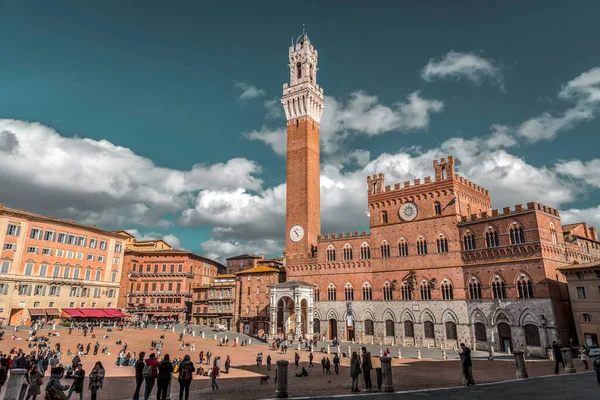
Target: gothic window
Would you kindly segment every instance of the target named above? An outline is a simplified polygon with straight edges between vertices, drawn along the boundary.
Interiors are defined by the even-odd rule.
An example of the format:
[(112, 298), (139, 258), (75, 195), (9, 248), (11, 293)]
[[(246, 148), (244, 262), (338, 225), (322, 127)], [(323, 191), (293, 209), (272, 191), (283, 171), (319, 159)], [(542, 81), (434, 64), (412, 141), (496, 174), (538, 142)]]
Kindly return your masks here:
[(521, 298), (533, 298), (533, 290), (531, 280), (525, 275), (521, 275), (518, 280), (517, 283), (517, 287), (518, 297)]
[(498, 234), (492, 227), (488, 227), (488, 228), (485, 234), (487, 248), (499, 247), (499, 241)]
[(390, 319), (389, 319), (385, 321), (385, 330), (386, 336), (392, 337), (395, 336), (395, 332), (394, 321)]
[(487, 337), (486, 328), (484, 324), (479, 322), (474, 324), (475, 336), (475, 340), (479, 342), (487, 342)]
[(314, 71), (313, 66), (311, 63), (309, 68), (310, 70), (310, 74), (309, 76), (311, 83), (314, 79)]
[(476, 249), (476, 244), (474, 235), (469, 231), (467, 231), (464, 236), (463, 239), (464, 250), (472, 250)]
[(535, 346), (540, 347), (541, 345), (538, 327), (534, 325), (530, 324), (528, 324), (524, 326), (526, 345), (531, 346)]
[(299, 61), (296, 66), (297, 72), (297, 79), (300, 79), (301, 78), (302, 70), (302, 65)]
[(444, 166), (441, 170), (441, 176), (442, 180), (448, 179), (447, 178), (446, 168)]
[(363, 243), (361, 246), (361, 259), (369, 259), (371, 258), (370, 247), (367, 243)]
[(365, 335), (371, 336), (374, 335), (374, 325), (373, 320), (368, 319), (364, 321), (364, 327)]
[(425, 239), (421, 236), (420, 236), (417, 241), (417, 254), (420, 255), (426, 255), (427, 253), (427, 243)]
[(426, 338), (433, 339), (435, 338), (434, 325), (432, 322), (428, 321), (427, 321), (425, 322), (424, 323), (424, 337)]
[(402, 300), (406, 301), (411, 300), (412, 294), (411, 288), (409, 286), (406, 281), (403, 281), (401, 286), (401, 290)]
[(398, 245), (399, 255), (400, 257), (404, 257), (408, 256), (408, 245), (404, 238), (403, 237), (400, 241)]
[(383, 224), (387, 224), (388, 222), (388, 215), (387, 211), (382, 211), (381, 216), (381, 223)]
[(335, 261), (336, 259), (335, 248), (331, 245), (327, 248), (326, 255), (327, 261)]
[(482, 296), (481, 286), (479, 282), (476, 279), (471, 281), (469, 284), (469, 298), (473, 300), (480, 300)]
[(587, 313), (583, 313), (582, 316), (584, 322), (591, 322), (591, 315)]
[(414, 337), (414, 325), (412, 321), (408, 320), (404, 322), (404, 329), (405, 337)]
[(467, 215), (469, 218), (472, 214), (471, 213), (471, 208), (469, 204), (467, 207)]
[(384, 258), (389, 258), (390, 256), (390, 248), (389, 244), (385, 241), (381, 244), (381, 257)]
[(428, 282), (424, 280), (421, 284), (420, 287), (421, 300), (431, 300), (431, 288)]
[(437, 247), (438, 253), (448, 253), (448, 241), (446, 237), (442, 234), (440, 234), (437, 240)]
[(506, 297), (506, 293), (505, 284), (499, 276), (496, 276), (492, 284), (493, 299), (505, 299)]
[(434, 204), (434, 215), (441, 215), (442, 213), (441, 205), (439, 201), (438, 203), (437, 200)]
[(344, 290), (345, 294), (345, 300), (348, 301), (353, 301), (354, 299), (354, 290), (352, 286), (348, 283), (348, 285), (347, 283)]
[(363, 300), (367, 301), (371, 301), (372, 299), (372, 288), (368, 283), (364, 283), (362, 291), (363, 291)]
[(553, 223), (551, 223), (550, 226), (551, 239), (552, 243), (556, 245), (557, 243), (557, 236), (555, 227)]
[(320, 301), (320, 291), (318, 287), (316, 286), (314, 286), (313, 291), (314, 297), (314, 301)]
[(313, 331), (316, 335), (316, 333), (320, 333), (320, 320), (318, 318), (314, 318), (313, 321)]
[(349, 243), (344, 246), (343, 253), (343, 259), (347, 261), (348, 260), (352, 260), (353, 256), (352, 252), (352, 248)]
[(441, 285), (442, 295), (443, 300), (453, 300), (453, 286), (451, 282), (447, 279), (444, 279)]
[(390, 286), (389, 282), (386, 282), (384, 285), (383, 289), (384, 301), (392, 301), (393, 299), (393, 294), (391, 284)]
[(509, 230), (510, 236), (510, 243), (514, 245), (515, 244), (521, 244), (525, 242), (525, 239), (523, 230), (517, 223), (513, 223), (510, 228)]
[(336, 289), (334, 285), (332, 284), (330, 284), (328, 288), (328, 301), (336, 301)]
[(445, 323), (446, 333), (446, 339), (451, 340), (457, 340), (457, 331), (456, 324), (453, 322), (447, 322)]

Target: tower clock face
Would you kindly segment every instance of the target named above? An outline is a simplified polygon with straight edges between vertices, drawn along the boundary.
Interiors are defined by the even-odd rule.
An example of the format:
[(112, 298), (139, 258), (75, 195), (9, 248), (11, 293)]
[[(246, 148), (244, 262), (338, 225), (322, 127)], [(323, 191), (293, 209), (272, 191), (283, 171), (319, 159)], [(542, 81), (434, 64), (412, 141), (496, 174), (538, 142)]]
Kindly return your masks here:
[(304, 236), (304, 229), (299, 225), (295, 225), (290, 229), (289, 236), (291, 241), (295, 242), (299, 242)]
[(399, 210), (399, 214), (400, 218), (406, 221), (410, 221), (414, 220), (417, 216), (418, 212), (418, 209), (415, 203), (411, 202), (407, 202), (402, 205)]

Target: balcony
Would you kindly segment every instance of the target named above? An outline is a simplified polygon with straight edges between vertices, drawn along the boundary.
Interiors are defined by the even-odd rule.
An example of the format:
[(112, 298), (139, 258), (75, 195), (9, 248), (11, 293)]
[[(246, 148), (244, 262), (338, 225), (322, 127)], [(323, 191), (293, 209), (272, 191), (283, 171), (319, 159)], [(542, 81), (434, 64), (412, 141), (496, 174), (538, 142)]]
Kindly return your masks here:
[(186, 307), (169, 306), (165, 307), (155, 307), (157, 306), (149, 307), (142, 307), (139, 305), (136, 307), (128, 305), (127, 310), (129, 312), (143, 313), (160, 312), (186, 312), (188, 311)]
[(127, 297), (142, 296), (161, 297), (165, 296), (180, 297), (192, 297), (192, 293), (188, 292), (176, 291), (129, 291), (127, 293)]
[(141, 272), (135, 271), (129, 273), (129, 278), (143, 278), (166, 277), (175, 277), (194, 278), (195, 274), (192, 272)]

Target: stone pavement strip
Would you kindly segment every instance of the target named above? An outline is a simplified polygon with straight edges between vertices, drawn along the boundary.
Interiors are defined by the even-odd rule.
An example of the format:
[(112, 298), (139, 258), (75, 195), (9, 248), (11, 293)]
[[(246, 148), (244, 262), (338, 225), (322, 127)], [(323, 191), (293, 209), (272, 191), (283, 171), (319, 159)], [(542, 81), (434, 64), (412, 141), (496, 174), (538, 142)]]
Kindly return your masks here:
[[(600, 386), (598, 386), (595, 373), (591, 372), (580, 373), (564, 375), (552, 375), (527, 379), (488, 383), (467, 387), (439, 388), (408, 391), (401, 391), (393, 393), (364, 393), (359, 395), (367, 400), (389, 400), (393, 399), (412, 400), (434, 399), (457, 400), (467, 399), (472, 400), (540, 399), (549, 400), (575, 400), (600, 399)], [(293, 397), (297, 400), (303, 399), (338, 400), (345, 398), (354, 398), (358, 394), (350, 394), (326, 397)]]

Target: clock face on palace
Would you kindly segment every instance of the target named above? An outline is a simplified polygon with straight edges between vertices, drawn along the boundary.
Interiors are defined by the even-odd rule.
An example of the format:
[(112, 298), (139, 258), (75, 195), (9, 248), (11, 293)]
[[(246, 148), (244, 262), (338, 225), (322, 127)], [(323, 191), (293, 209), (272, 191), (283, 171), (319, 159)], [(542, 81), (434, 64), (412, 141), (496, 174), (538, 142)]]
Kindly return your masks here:
[(417, 216), (418, 212), (418, 209), (415, 203), (411, 202), (407, 202), (402, 205), (399, 210), (399, 214), (400, 218), (406, 221), (410, 221), (414, 220)]
[(290, 229), (289, 236), (291, 241), (295, 242), (299, 242), (304, 236), (304, 229), (299, 225), (295, 225)]

